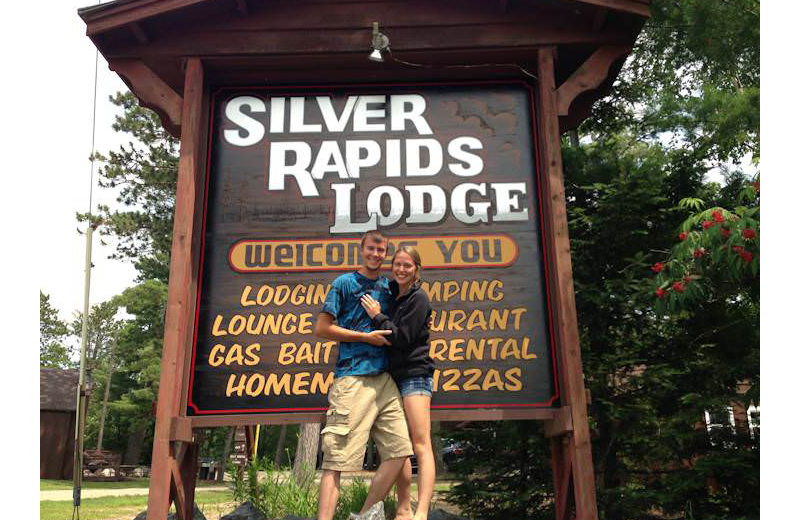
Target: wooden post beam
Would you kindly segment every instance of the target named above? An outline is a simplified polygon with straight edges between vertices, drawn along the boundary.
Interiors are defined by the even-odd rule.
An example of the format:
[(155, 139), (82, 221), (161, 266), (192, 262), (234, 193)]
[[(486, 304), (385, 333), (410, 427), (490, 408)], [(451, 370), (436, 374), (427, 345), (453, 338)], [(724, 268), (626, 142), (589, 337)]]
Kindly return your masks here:
[[(193, 501), (195, 481), (189, 478), (196, 470), (197, 447), (192, 443), (185, 443), (187, 452), (172, 440), (173, 421), (182, 415), (180, 407), (185, 361), (189, 348), (190, 329), (193, 323), (194, 294), (190, 289), (195, 284), (196, 271), (193, 267), (192, 248), (193, 238), (199, 231), (194, 228), (194, 211), (199, 181), (202, 176), (202, 125), (203, 71), (199, 58), (190, 58), (187, 62), (181, 122), (181, 141), (175, 209), (165, 330), (154, 439), (148, 508), (148, 520), (165, 520), (173, 498), (177, 499), (179, 512), (191, 511), (192, 503), (186, 504), (187, 499)], [(176, 423), (175, 432), (185, 432), (185, 426)]]
[(172, 418), (170, 426), (170, 440), (175, 441), (192, 442), (193, 439), (192, 426), (191, 420), (186, 417), (179, 416)]
[(577, 96), (585, 91), (597, 88), (607, 78), (609, 70), (613, 62), (623, 56), (627, 56), (633, 50), (631, 45), (611, 45), (600, 47), (556, 90), (558, 116), (568, 116), (570, 105)]
[(564, 406), (557, 410), (556, 416), (551, 420), (544, 421), (544, 425), (545, 437), (551, 438), (552, 437), (560, 436), (573, 431), (573, 426), (571, 410), (569, 406)]
[(544, 186), (543, 200), (546, 206), (544, 214), (544, 225), (549, 254), (547, 259), (551, 284), (557, 296), (554, 307), (554, 327), (556, 335), (556, 346), (561, 372), (561, 405), (571, 407), (573, 433), (565, 438), (568, 446), (562, 463), (569, 465), (573, 485), (577, 519), (597, 519), (596, 495), (586, 403), (572, 272), (558, 115), (558, 101), (555, 86), (554, 47), (540, 48), (537, 54), (538, 75), (539, 127)]
[(645, 0), (578, 0), (581, 2), (604, 7), (613, 10), (632, 13), (647, 17), (650, 17), (650, 12), (648, 2)]
[(183, 101), (181, 97), (147, 66), (142, 61), (135, 59), (116, 59), (109, 62), (110, 70), (117, 72), (128, 86), (140, 100), (141, 105), (155, 111), (161, 120), (162, 124), (167, 131), (174, 136), (179, 136), (181, 132), (182, 112)]

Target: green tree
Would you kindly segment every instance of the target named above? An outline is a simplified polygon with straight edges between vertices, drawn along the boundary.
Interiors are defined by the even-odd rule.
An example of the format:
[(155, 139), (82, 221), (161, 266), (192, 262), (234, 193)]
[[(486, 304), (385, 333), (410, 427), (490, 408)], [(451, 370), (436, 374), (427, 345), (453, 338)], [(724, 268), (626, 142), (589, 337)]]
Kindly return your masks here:
[[(120, 327), (120, 322), (116, 317), (120, 305), (115, 297), (107, 301), (91, 306), (87, 326), (86, 358), (87, 364), (87, 370), (92, 371), (107, 360), (112, 352), (115, 337)], [(76, 311), (70, 327), (70, 333), (79, 341), (82, 336), (83, 320), (83, 313)]]
[(113, 130), (129, 135), (132, 141), (105, 155), (99, 153), (94, 157), (103, 165), (99, 170), (99, 186), (119, 189), (117, 201), (123, 209), (112, 209), (106, 205), (100, 205), (95, 215), (79, 214), (78, 218), (82, 221), (91, 220), (103, 222), (99, 234), (115, 236), (117, 245), (116, 250), (111, 257), (133, 262), (139, 274), (138, 281), (157, 279), (167, 283), (169, 272), (169, 259), (172, 237), (173, 216), (177, 176), (179, 142), (163, 129), (157, 116), (151, 111), (140, 106), (131, 92), (117, 94), (110, 98), (111, 103), (123, 109), (123, 113), (115, 118)]
[(67, 368), (71, 366), (70, 356), (72, 348), (66, 343), (69, 333), (67, 325), (58, 316), (58, 311), (51, 305), (49, 296), (40, 290), (40, 366), (51, 368)]
[[(87, 446), (91, 446), (95, 441), (97, 449), (101, 446), (106, 424), (107, 404), (115, 361), (115, 353), (118, 335), (124, 323), (116, 317), (120, 306), (116, 297), (107, 301), (91, 306), (87, 326), (86, 357), (86, 370), (94, 385), (93, 395), (89, 402), (86, 420), (86, 437), (88, 441)], [(70, 331), (76, 342), (80, 342), (82, 337), (83, 319), (82, 313), (76, 312), (73, 321), (70, 325)]]
[[(116, 250), (110, 257), (132, 262), (138, 271), (137, 285), (126, 290), (117, 300), (135, 319), (126, 321), (119, 332), (115, 356), (115, 370), (111, 376), (109, 428), (107, 439), (109, 449), (125, 449), (125, 463), (141, 463), (149, 457), (154, 422), (152, 411), (157, 396), (164, 329), (164, 314), (168, 280), (179, 143), (163, 129), (157, 116), (151, 111), (140, 106), (132, 92), (117, 93), (110, 102), (123, 110), (116, 118), (112, 129), (128, 136), (130, 141), (115, 151), (94, 156), (102, 165), (99, 171), (99, 186), (118, 190), (119, 210), (100, 205), (94, 215), (78, 214), (78, 220), (101, 223), (99, 234), (116, 238)], [(89, 423), (86, 432), (92, 435), (99, 430), (99, 424)]]
[(757, 304), (759, 297), (760, 235), (760, 206), (758, 202), (758, 182), (751, 183), (741, 174), (728, 175), (726, 186), (720, 190), (712, 184), (709, 195), (715, 199), (725, 198), (721, 193), (739, 189), (735, 207), (713, 206), (704, 210), (705, 201), (700, 198), (688, 198), (681, 200), (678, 207), (693, 211), (681, 225), (677, 240), (663, 260), (655, 263), (651, 268), (656, 274), (655, 283), (656, 310), (662, 313), (668, 312), (676, 313), (690, 305), (700, 302), (712, 291), (724, 291), (732, 298), (747, 298)]
[(117, 350), (117, 367), (115, 373), (116, 399), (110, 402), (111, 410), (122, 418), (127, 434), (126, 445), (126, 460), (130, 463), (138, 463), (149, 457), (148, 447), (152, 442), (154, 422), (153, 406), (157, 398), (160, 374), (160, 364), (164, 333), (164, 318), (167, 294), (167, 284), (159, 280), (146, 280), (124, 291), (119, 297), (119, 302), (133, 318), (126, 321), (119, 335)]
[[(686, 213), (677, 206), (686, 197), (706, 196), (720, 207), (733, 203), (729, 191), (702, 184), (705, 167), (692, 160), (691, 153), (619, 137), (564, 151), (573, 271), (585, 377), (592, 396), (589, 414), (601, 519), (654, 518), (656, 513), (704, 518), (748, 518), (758, 514), (758, 443), (731, 431), (731, 441), (711, 443), (705, 428), (697, 428), (706, 411), (724, 407), (736, 400), (758, 400), (758, 303), (744, 297), (731, 301), (729, 289), (711, 287), (701, 304), (667, 320), (654, 309), (652, 261), (670, 248)], [(549, 444), (536, 427), (519, 423), (491, 423), (462, 436), (474, 447), (459, 469), (465, 480), (450, 496), (477, 518), (543, 518), (551, 516), (551, 475), (548, 470)], [(739, 395), (739, 382), (752, 382), (748, 396)], [(499, 456), (499, 446), (512, 446), (508, 457)], [(714, 490), (707, 485), (712, 479), (717, 483)]]

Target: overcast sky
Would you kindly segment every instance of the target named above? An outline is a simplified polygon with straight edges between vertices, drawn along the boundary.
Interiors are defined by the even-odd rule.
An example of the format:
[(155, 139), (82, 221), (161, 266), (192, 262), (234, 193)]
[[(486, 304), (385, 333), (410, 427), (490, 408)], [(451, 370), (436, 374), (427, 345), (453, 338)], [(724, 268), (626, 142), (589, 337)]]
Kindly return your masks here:
[[(58, 77), (57, 97), (50, 98), (54, 104), (48, 111), (52, 115), (50, 132), (58, 138), (48, 141), (34, 163), (37, 176), (49, 183), (43, 201), (49, 210), (47, 227), (48, 247), (58, 252), (58, 269), (44, 269), (39, 272), (39, 288), (50, 295), (52, 304), (59, 309), (63, 318), (70, 318), (73, 311), (83, 308), (84, 266), (86, 238), (77, 233), (77, 228), (86, 229), (86, 224), (77, 225), (75, 215), (77, 211), (86, 212), (89, 206), (90, 168), (89, 158), (92, 144), (92, 107), (94, 83), (95, 47), (85, 34), (86, 26), (77, 14), (77, 8), (92, 4), (91, 0), (61, 0), (46, 2), (48, 13), (45, 29), (51, 43), (48, 52), (54, 53), (48, 63), (54, 70), (37, 67), (30, 71), (35, 81), (45, 84)], [(107, 259), (113, 249), (113, 242), (107, 239), (109, 246), (102, 246), (96, 233), (93, 243), (90, 302), (94, 304), (108, 299), (132, 284), (136, 272), (129, 263)], [(100, 55), (98, 66), (95, 150), (102, 152), (117, 148), (128, 139), (110, 128), (118, 109), (108, 101), (109, 95), (128, 89), (117, 75), (109, 70), (106, 61)], [(96, 172), (93, 207), (99, 203), (114, 204), (114, 194), (96, 187)]]

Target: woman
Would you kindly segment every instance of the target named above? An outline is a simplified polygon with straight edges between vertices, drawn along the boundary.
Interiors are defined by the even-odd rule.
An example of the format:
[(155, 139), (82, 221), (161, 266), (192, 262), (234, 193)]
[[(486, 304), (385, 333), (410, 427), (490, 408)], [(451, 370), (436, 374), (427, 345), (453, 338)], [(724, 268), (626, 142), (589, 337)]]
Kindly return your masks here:
[[(385, 315), (381, 313), (380, 304), (369, 295), (362, 296), (361, 303), (376, 328), (392, 331), (387, 337), (391, 342), (390, 351), (390, 371), (401, 393), (413, 447), (418, 463), (418, 506), (412, 520), (426, 520), (435, 482), (435, 463), (432, 448), (430, 430), (430, 408), (433, 380), (433, 362), (429, 355), (429, 323), (431, 308), (427, 295), (420, 289), (420, 276), (422, 267), (419, 253), (412, 246), (400, 246), (392, 259), (392, 270), (394, 281), (390, 282), (390, 288), (394, 297)], [(411, 475), (411, 465), (408, 459), (398, 480), (398, 519), (409, 519), (411, 511), (410, 497)]]

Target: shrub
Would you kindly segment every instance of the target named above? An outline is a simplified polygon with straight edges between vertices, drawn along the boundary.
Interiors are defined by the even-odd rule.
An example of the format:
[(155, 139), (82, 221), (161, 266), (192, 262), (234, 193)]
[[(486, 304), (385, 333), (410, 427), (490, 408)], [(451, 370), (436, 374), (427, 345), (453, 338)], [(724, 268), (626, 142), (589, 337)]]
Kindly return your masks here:
[[(289, 475), (285, 476), (275, 468), (271, 461), (265, 457), (252, 459), (244, 468), (231, 468), (230, 473), (233, 484), (233, 494), (236, 501), (240, 502), (249, 501), (268, 518), (280, 518), (287, 515), (295, 515), (303, 517), (316, 517), (318, 502), (318, 485), (315, 480), (315, 472), (309, 469), (303, 472), (303, 476), (297, 481)], [(369, 487), (363, 478), (354, 478), (349, 484), (341, 486), (339, 499), (333, 520), (347, 520), (349, 513), (360, 511), (366, 499)], [(397, 506), (395, 498), (391, 494), (383, 501), (387, 517), (393, 517)]]
[[(369, 486), (363, 478), (358, 477), (351, 480), (348, 485), (343, 485), (341, 489), (336, 511), (334, 516), (334, 520), (347, 520), (351, 512), (358, 513), (362, 508), (367, 496), (369, 490)], [(384, 501), (384, 509), (387, 518), (394, 518), (397, 507), (397, 503), (391, 491)]]

